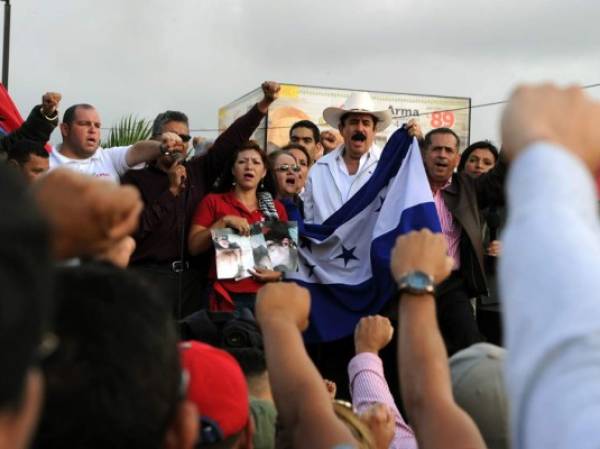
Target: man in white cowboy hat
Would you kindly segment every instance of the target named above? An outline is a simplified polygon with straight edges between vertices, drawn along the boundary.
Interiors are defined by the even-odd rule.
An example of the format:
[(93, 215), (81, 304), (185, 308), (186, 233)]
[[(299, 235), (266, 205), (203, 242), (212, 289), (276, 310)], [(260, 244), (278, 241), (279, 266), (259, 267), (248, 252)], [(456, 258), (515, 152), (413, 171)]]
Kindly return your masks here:
[[(373, 173), (380, 158), (382, 150), (374, 142), (376, 133), (385, 130), (392, 122), (392, 114), (388, 109), (376, 111), (372, 99), (368, 92), (353, 92), (341, 107), (328, 107), (323, 112), (324, 120), (334, 128), (338, 128), (342, 136), (344, 143), (317, 161), (310, 171), (303, 196), (305, 217), (305, 222), (320, 224), (335, 212), (366, 183)], [(416, 121), (412, 120), (408, 123), (410, 135), (421, 137), (421, 130)]]

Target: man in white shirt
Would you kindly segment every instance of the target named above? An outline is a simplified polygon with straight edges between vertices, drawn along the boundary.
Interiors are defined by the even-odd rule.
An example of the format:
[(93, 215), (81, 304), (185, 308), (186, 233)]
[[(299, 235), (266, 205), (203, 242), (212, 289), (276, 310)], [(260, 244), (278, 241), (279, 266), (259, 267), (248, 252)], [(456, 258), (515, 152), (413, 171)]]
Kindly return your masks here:
[(108, 148), (100, 148), (100, 134), (101, 122), (99, 114), (94, 107), (88, 104), (77, 104), (70, 107), (65, 111), (60, 128), (63, 139), (63, 143), (56, 148), (50, 155), (50, 170), (63, 166), (88, 175), (110, 179), (118, 183), (119, 177), (132, 167), (155, 159), (162, 153), (183, 145), (180, 137), (173, 133), (164, 133), (161, 137), (162, 142), (151, 140), (140, 141), (131, 146)]
[[(388, 109), (376, 111), (370, 95), (366, 92), (353, 92), (341, 107), (328, 107), (323, 112), (323, 117), (330, 126), (339, 129), (343, 139), (343, 144), (318, 160), (310, 170), (305, 191), (303, 195), (305, 219), (307, 223), (321, 224), (337, 210), (367, 182), (375, 170), (382, 151), (374, 142), (376, 133), (385, 130), (392, 122), (392, 114)], [(414, 120), (409, 123), (409, 133), (413, 136), (421, 136), (419, 125)]]
[(502, 129), (504, 151), (513, 159), (507, 185), (509, 207), (508, 222), (503, 235), (503, 254), (500, 260), (500, 290), (505, 318), (505, 340), (508, 351), (506, 374), (511, 410), (512, 447), (516, 449), (533, 448), (554, 449), (572, 447), (587, 449), (600, 447), (600, 286), (600, 227), (594, 178), (600, 166), (600, 103), (593, 101), (578, 88), (560, 89), (550, 85), (520, 88), (513, 95), (504, 113)]

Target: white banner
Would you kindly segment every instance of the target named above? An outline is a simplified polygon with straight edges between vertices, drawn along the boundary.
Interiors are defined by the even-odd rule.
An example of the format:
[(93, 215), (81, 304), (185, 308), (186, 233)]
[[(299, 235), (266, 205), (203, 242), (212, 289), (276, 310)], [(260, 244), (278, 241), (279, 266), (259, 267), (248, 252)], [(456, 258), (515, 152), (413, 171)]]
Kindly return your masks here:
[[(419, 123), (424, 133), (438, 127), (449, 127), (458, 134), (461, 140), (461, 151), (469, 143), (470, 125), (470, 98), (437, 96), (398, 93), (370, 92), (377, 109), (390, 109), (395, 118), (391, 126), (377, 136), (377, 143), (382, 147), (391, 134), (411, 118), (415, 118)], [(322, 112), (327, 106), (341, 106), (352, 91), (348, 90), (287, 84), (283, 84), (279, 99), (270, 106), (267, 119), (268, 133), (264, 134), (265, 122), (261, 125), (253, 137), (262, 145), (267, 145), (269, 149), (282, 146), (289, 142), (289, 130), (292, 124), (300, 120), (307, 119), (317, 124), (322, 131), (331, 128), (323, 119)], [(234, 120), (251, 108), (263, 96), (260, 88), (249, 93), (219, 110), (219, 127), (221, 131), (231, 124)]]

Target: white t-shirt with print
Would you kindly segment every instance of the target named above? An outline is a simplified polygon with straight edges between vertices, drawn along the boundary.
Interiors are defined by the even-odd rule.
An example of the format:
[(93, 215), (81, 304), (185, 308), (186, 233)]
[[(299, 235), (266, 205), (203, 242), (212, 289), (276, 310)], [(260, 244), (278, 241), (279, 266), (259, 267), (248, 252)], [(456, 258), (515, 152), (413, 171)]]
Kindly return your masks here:
[(117, 183), (121, 182), (119, 177), (131, 168), (127, 165), (126, 158), (127, 151), (132, 147), (129, 146), (106, 148), (99, 147), (91, 158), (84, 159), (75, 159), (65, 156), (59, 152), (60, 147), (54, 148), (50, 155), (49, 161), (50, 163), (50, 170), (60, 167), (66, 167), (81, 173), (93, 176), (112, 180)]

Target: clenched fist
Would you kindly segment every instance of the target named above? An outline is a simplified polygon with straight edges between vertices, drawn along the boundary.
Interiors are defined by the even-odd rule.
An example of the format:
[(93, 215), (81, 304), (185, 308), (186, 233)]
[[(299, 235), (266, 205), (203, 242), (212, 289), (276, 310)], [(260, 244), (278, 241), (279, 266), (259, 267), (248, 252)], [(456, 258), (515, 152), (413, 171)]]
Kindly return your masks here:
[(269, 106), (278, 98), (281, 88), (278, 82), (270, 81), (266, 81), (262, 83), (261, 88), (263, 92), (263, 98), (257, 105), (259, 110), (263, 113), (267, 112)]
[(389, 319), (379, 315), (368, 316), (361, 319), (355, 329), (354, 337), (355, 347), (355, 351), (357, 354), (365, 352), (377, 353), (391, 341), (393, 334), (393, 328)]
[(34, 189), (35, 198), (42, 212), (51, 226), (53, 247), (56, 257), (60, 259), (84, 256), (96, 256), (112, 248), (137, 228), (139, 215), (143, 207), (138, 190), (130, 186), (121, 186), (111, 182), (83, 175), (71, 170), (59, 168), (50, 172), (37, 182)]
[(420, 271), (433, 277), (436, 284), (438, 284), (449, 276), (454, 264), (454, 259), (447, 254), (448, 248), (446, 240), (442, 233), (433, 233), (426, 229), (418, 231), (413, 231), (407, 234), (401, 235), (397, 240), (391, 256), (391, 269), (393, 277), (397, 281), (404, 275), (410, 272), (416, 271)]
[(58, 105), (62, 98), (61, 94), (56, 92), (46, 92), (42, 97), (42, 113), (47, 116), (52, 117), (57, 113)]
[(559, 145), (582, 160), (593, 174), (600, 165), (600, 103), (590, 98), (580, 87), (560, 88), (550, 84), (538, 86), (522, 86), (514, 91), (503, 113), (501, 129), (502, 133), (503, 151), (509, 158), (515, 158), (532, 143), (542, 141)]

